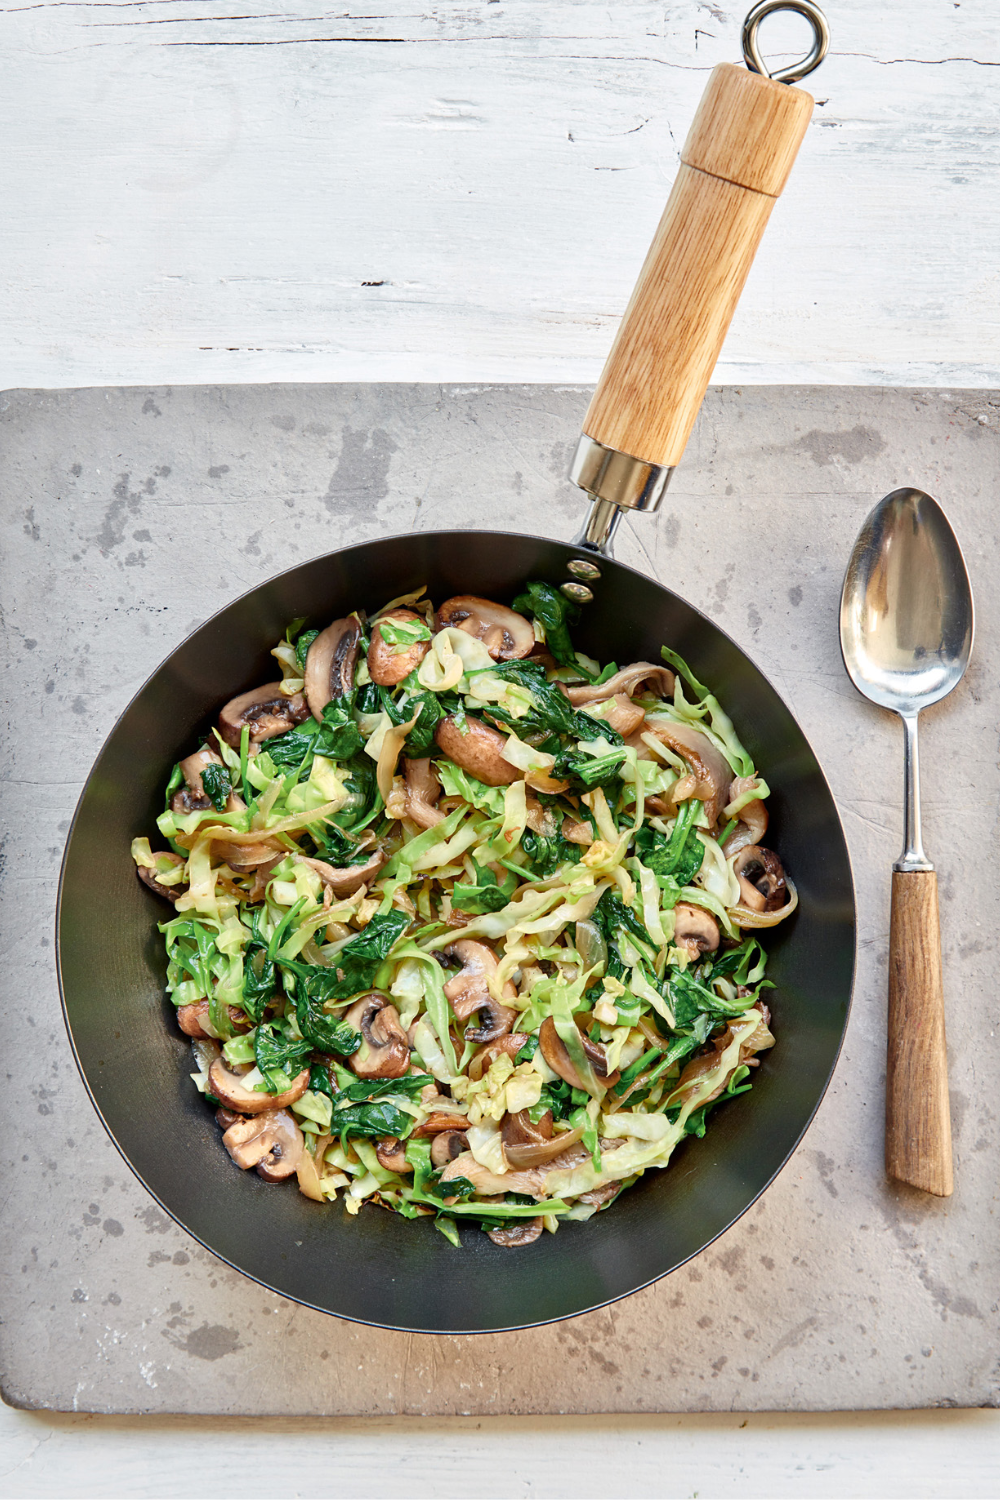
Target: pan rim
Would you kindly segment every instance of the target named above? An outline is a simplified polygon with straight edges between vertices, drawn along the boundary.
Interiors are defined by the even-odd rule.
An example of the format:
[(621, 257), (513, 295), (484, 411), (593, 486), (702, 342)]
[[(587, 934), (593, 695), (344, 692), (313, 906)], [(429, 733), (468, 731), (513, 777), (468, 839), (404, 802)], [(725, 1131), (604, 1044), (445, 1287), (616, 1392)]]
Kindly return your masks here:
[(654, 577), (611, 556), (602, 560), (653, 585), (682, 604), (747, 660), (785, 709), (814, 758), (817, 772), (831, 804), (843, 847), (850, 898), (851, 945), (850, 968), (843, 1022), (826, 1078), (805, 1121), (777, 1167), (737, 1214), (700, 1246), (667, 1269), (622, 1292), (566, 1313), (486, 1328), (429, 1328), (378, 1320), (336, 1311), (279, 1287), (239, 1265), (196, 1232), (158, 1195), (128, 1156), (101, 1108), (79, 1053), (69, 1013), (63, 973), (62, 925), (66, 875), (70, 849), (87, 794), (119, 725), (174, 655), (192, 638), (259, 591), (306, 567), (384, 542), (401, 541), (417, 535), (432, 540), (479, 535), (504, 537), (572, 548), (575, 543), (527, 532), (502, 531), (485, 526), (385, 533), (350, 546), (319, 553), (263, 579), (229, 601), (184, 635), (155, 666), (116, 716), (84, 781), (68, 828), (58, 878), (54, 925), (56, 972), (62, 1015), (74, 1060), (91, 1103), (112, 1144), (143, 1189), (174, 1223), (219, 1261), (266, 1290), (297, 1305), (365, 1327), (434, 1337), (477, 1336), (512, 1333), (548, 1326), (603, 1309), (644, 1290), (695, 1260), (744, 1217), (786, 1168), (808, 1132), (829, 1089), (840, 1060), (852, 1012), (857, 974), (858, 933), (856, 884), (851, 853), (840, 811), (824, 769), (798, 721), (767, 673), (730, 634), (686, 598)]

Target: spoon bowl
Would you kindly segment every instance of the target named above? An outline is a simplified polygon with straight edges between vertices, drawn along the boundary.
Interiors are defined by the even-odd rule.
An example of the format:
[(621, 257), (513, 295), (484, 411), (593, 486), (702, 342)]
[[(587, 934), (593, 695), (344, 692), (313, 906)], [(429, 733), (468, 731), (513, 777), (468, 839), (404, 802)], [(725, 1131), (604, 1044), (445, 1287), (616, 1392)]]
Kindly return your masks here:
[(968, 665), (973, 644), (974, 616), (971, 588), (961, 549), (943, 510), (931, 496), (917, 489), (900, 488), (887, 495), (869, 514), (855, 543), (844, 582), (840, 618), (841, 645), (846, 668), (856, 687), (875, 704), (903, 713), (913, 713), (942, 699), (958, 684)]

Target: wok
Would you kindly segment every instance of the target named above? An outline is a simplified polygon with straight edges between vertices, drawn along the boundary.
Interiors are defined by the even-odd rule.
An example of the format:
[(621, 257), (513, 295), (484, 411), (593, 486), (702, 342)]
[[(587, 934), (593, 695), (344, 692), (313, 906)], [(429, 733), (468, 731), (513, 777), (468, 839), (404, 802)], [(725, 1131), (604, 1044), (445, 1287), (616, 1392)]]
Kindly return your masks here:
[[(231, 604), (175, 650), (128, 707), (104, 747), (81, 798), (65, 854), (59, 900), (58, 959), (66, 1020), (83, 1077), (106, 1127), (131, 1168), (168, 1213), (215, 1254), (275, 1291), (342, 1317), (399, 1329), (447, 1333), (511, 1329), (581, 1313), (642, 1287), (698, 1253), (748, 1208), (786, 1161), (816, 1110), (835, 1065), (847, 1017), (854, 956), (854, 906), (848, 856), (833, 799), (801, 730), (763, 675), (715, 625), (675, 595), (606, 555), (620, 509), (654, 510), (686, 441), (774, 199), (782, 189), (813, 106), (809, 94), (724, 64), (715, 70), (685, 147), (680, 173), (583, 427), (572, 475), (594, 499), (579, 545), (497, 533), (444, 532), (385, 539), (332, 554), (286, 572)], [(220, 703), (274, 676), (270, 648), (296, 615), (322, 626), (360, 607), (369, 611), (424, 584), (435, 601), (466, 592), (509, 602), (529, 577), (594, 595), (574, 636), (580, 648), (605, 661), (659, 660), (660, 644), (670, 643), (720, 698), (772, 789), (773, 842), (799, 888), (800, 910), (768, 936), (776, 1045), (755, 1074), (753, 1092), (718, 1107), (705, 1140), (682, 1143), (667, 1171), (650, 1174), (589, 1223), (564, 1225), (526, 1250), (512, 1252), (467, 1229), (458, 1252), (426, 1220), (410, 1221), (369, 1206), (357, 1218), (237, 1170), (221, 1146), (213, 1116), (189, 1082), (190, 1054), (164, 995), (165, 959), (156, 924), (164, 908), (135, 878), (129, 841), (153, 830), (169, 769), (207, 730)]]
[(660, 643), (669, 642), (721, 699), (770, 786), (773, 842), (798, 886), (801, 906), (792, 919), (766, 934), (777, 1046), (764, 1055), (751, 1092), (718, 1107), (704, 1139), (682, 1142), (666, 1172), (650, 1173), (587, 1224), (566, 1224), (523, 1251), (500, 1249), (478, 1230), (464, 1230), (458, 1252), (425, 1220), (411, 1221), (370, 1206), (351, 1219), (339, 1203), (323, 1208), (288, 1184), (277, 1187), (236, 1169), (223, 1149), (213, 1115), (189, 1082), (190, 1052), (164, 995), (165, 959), (156, 924), (167, 908), (137, 881), (129, 854), (130, 839), (153, 829), (171, 765), (207, 731), (219, 704), (270, 675), (269, 648), (297, 614), (321, 624), (360, 606), (369, 610), (424, 583), (437, 601), (464, 591), (510, 602), (525, 577), (561, 584), (580, 549), (535, 537), (451, 531), (391, 538), (346, 549), (287, 571), (228, 606), (181, 645), (142, 688), (111, 733), (86, 786), (70, 834), (59, 894), (58, 953), (66, 1017), (80, 1069), (107, 1130), (134, 1172), (167, 1212), (215, 1254), (277, 1292), (342, 1317), (410, 1331), (467, 1332), (522, 1327), (586, 1311), (644, 1286), (698, 1253), (749, 1207), (787, 1160), (820, 1102), (835, 1064), (848, 1014), (854, 955), (854, 905), (847, 850), (832, 796), (802, 731), (764, 676), (720, 629), (674, 594), (620, 563), (605, 559), (574, 637), (581, 649), (607, 660), (658, 659)]

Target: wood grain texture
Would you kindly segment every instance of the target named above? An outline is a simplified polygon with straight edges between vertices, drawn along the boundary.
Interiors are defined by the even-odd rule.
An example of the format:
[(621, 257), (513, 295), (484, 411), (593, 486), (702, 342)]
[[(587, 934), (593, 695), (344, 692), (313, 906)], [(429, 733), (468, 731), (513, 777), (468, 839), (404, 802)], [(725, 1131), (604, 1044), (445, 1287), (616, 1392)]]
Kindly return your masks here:
[(583, 422), (583, 431), (603, 445), (655, 464), (672, 465), (679, 463), (775, 200), (699, 171), (683, 164)]
[[(678, 169), (681, 146), (713, 65), (739, 61), (744, 0), (623, 0), (612, 8), (593, 0), (442, 0), (430, 9), (388, 0), (374, 12), (289, 0), (267, 9), (196, 0), (0, 0), (0, 42), (7, 65), (0, 97), (0, 386), (279, 380), (561, 381), (595, 383)], [(924, 0), (874, 7), (866, 0), (840, 0), (831, 10), (832, 52), (805, 85), (818, 101), (795, 171), (774, 212), (715, 372), (716, 382), (1000, 386), (1000, 193), (1000, 13), (995, 0)], [(803, 50), (805, 23), (776, 15), (761, 28), (766, 57), (788, 61)]]
[(652, 244), (584, 420), (583, 431), (606, 446), (659, 465), (679, 464), (777, 195), (782, 190), (812, 114), (813, 96), (759, 77), (733, 65), (719, 65), (711, 75), (682, 154), (682, 163)]
[(815, 100), (806, 90), (774, 82), (734, 64), (719, 64), (713, 71), (680, 154), (683, 163), (749, 189), (776, 197), (782, 193), (811, 119)]
[(947, 1198), (953, 1191), (952, 1147), (947, 1066), (937, 882), (935, 871), (893, 872), (890, 938), (888, 1036), (886, 1095), (886, 1169), (890, 1176), (923, 1190)]

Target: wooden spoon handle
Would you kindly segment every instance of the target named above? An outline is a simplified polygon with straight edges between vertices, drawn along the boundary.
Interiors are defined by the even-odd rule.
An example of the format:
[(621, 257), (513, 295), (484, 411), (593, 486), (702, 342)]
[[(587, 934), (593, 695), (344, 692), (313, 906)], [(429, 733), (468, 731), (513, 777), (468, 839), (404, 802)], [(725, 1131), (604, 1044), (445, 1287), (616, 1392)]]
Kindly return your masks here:
[(953, 1192), (952, 1153), (936, 872), (932, 871), (893, 872), (890, 937), (885, 1161), (888, 1175), (923, 1190), (946, 1198)]
[(774, 203), (782, 191), (813, 112), (814, 100), (810, 94), (727, 63), (714, 68), (683, 149), (679, 173), (583, 424), (583, 433), (605, 446), (655, 465), (673, 466), (679, 462)]

